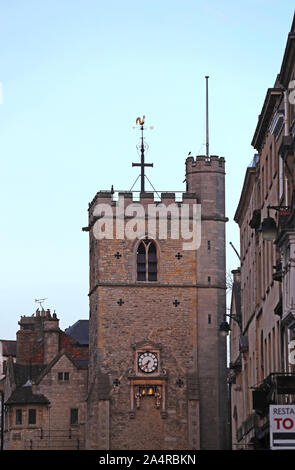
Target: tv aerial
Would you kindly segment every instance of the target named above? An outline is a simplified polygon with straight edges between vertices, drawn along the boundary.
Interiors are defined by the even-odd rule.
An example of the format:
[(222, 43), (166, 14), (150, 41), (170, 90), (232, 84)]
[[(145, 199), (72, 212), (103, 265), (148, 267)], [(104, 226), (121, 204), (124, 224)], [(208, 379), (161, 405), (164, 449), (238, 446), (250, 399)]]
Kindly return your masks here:
[(43, 305), (42, 305), (45, 301), (46, 299), (47, 301), (47, 298), (43, 298), (41, 299), (35, 299), (35, 302), (39, 304), (42, 311), (43, 309), (44, 311)]

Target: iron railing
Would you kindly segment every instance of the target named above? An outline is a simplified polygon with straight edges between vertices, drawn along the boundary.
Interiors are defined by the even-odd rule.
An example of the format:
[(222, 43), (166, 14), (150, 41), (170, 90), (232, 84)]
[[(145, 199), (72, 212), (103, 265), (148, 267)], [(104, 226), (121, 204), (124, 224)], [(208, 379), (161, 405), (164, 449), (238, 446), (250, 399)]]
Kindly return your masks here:
[(45, 430), (41, 428), (29, 434), (24, 440), (24, 446), (25, 450), (81, 450), (85, 449), (85, 441), (84, 436), (77, 430), (71, 428), (67, 429), (53, 430)]

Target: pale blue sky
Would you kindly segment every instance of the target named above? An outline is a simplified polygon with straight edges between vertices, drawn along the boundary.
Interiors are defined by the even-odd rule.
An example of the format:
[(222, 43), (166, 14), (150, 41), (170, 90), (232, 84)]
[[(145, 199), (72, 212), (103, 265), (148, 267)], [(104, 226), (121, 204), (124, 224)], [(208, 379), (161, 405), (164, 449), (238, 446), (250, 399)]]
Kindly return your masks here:
[(231, 219), (227, 226), (228, 271), (238, 266), (238, 259), (229, 244), (231, 240), (239, 250), (239, 237), (236, 225), (232, 220), (239, 198), (245, 171), (254, 154), (251, 141), (267, 88), (272, 86), (279, 71), (294, 10), (294, 0), (283, 0), (279, 5), (275, 0), (217, 1), (185, 0), (150, 0), (146, 2), (110, 0), (52, 0), (47, 2), (23, 0), (0, 1), (0, 79), (3, 91), (3, 102), (0, 106), (1, 204), (1, 227), (0, 338), (14, 339), (20, 315), (31, 315), (36, 309), (35, 298), (47, 297), (45, 308), (57, 309), (61, 327), (65, 328), (79, 319), (88, 317), (88, 235), (80, 229), (87, 224), (87, 205), (99, 189), (130, 189), (139, 172), (130, 164), (138, 158), (136, 147), (139, 135), (132, 128), (137, 116), (146, 115), (147, 124), (156, 127), (146, 135), (149, 146), (147, 160), (154, 162), (154, 167), (146, 172), (157, 190), (184, 190), (184, 162), (189, 150), (195, 155), (205, 152), (205, 75), (210, 75), (210, 151), (226, 158), (226, 194), (227, 216)]

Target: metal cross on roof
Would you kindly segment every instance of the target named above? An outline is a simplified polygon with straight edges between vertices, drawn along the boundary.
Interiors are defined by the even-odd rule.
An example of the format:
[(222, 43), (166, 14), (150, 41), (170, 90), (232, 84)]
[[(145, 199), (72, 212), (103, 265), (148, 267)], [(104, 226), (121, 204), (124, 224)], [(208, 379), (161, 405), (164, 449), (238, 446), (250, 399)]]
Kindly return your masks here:
[(141, 167), (141, 193), (145, 192), (145, 167), (153, 167), (153, 163), (145, 163), (145, 151), (147, 148), (147, 146), (144, 141), (143, 132), (145, 128), (144, 125), (145, 120), (145, 116), (142, 117), (144, 118), (137, 117), (136, 122), (137, 126), (138, 124), (140, 125), (141, 135), (141, 140), (140, 147), (137, 147), (140, 149), (141, 157), (141, 162), (139, 163), (132, 163), (132, 167), (137, 166)]

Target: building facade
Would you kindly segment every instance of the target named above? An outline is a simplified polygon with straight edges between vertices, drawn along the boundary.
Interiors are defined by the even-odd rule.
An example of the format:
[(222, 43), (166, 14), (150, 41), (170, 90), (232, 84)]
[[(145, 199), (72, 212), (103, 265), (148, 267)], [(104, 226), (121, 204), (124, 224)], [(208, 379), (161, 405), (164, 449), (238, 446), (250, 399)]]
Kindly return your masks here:
[[(240, 291), (241, 303), (238, 307), (233, 293), (231, 312), (231, 337), (230, 368), (232, 443), (233, 449), (242, 448), (269, 448), (269, 404), (295, 403), (295, 385), (294, 366), (290, 361), (290, 347), (294, 332), (294, 309), (295, 289), (294, 266), (294, 164), (295, 114), (293, 98), (295, 85), (295, 16), (288, 38), (280, 72), (277, 77), (273, 88), (268, 89), (252, 142), (253, 147), (257, 150), (251, 165), (247, 168), (240, 200), (234, 218), (240, 228), (240, 249), (241, 265), (239, 269), (233, 272), (235, 289)], [(274, 235), (270, 236), (269, 228), (273, 229)]]
[(0, 340), (0, 380), (4, 378), (6, 374), (7, 362), (10, 356), (11, 357), (12, 357), (15, 362), (16, 354), (16, 341), (14, 340)]
[(51, 314), (50, 310), (37, 310), (33, 316), (22, 316), (19, 322), (20, 328), (16, 335), (16, 358), (9, 354), (5, 371), (5, 376), (0, 382), (2, 409), (4, 418), (1, 422), (1, 444), (5, 450), (48, 450), (85, 449), (85, 434), (88, 362), (88, 344), (79, 344), (75, 338), (68, 335), (59, 328), (59, 321), (55, 313)]
[(186, 190), (179, 194), (141, 191), (136, 201), (135, 193), (107, 191), (99, 191), (89, 206), (89, 225), (83, 229), (89, 233), (90, 285), (89, 298), (90, 302), (89, 321), (80, 321), (62, 332), (56, 314), (37, 310), (33, 316), (21, 317), (16, 342), (16, 359), (8, 358), (5, 376), (0, 383), (4, 398), (4, 422), (2, 435), (5, 449), (14, 449), (164, 450), (225, 449), (229, 445), (228, 422), (228, 399), (226, 379), (226, 340), (219, 333), (218, 327), (225, 314), (225, 222), (225, 162), (223, 157), (188, 156), (185, 163)]
[[(223, 157), (187, 157), (185, 166), (187, 188), (178, 201), (175, 193), (165, 193), (156, 201), (156, 193), (141, 192), (136, 204), (140, 206), (138, 224), (141, 228), (140, 236), (130, 239), (117, 235), (135, 227), (131, 217), (130, 204), (134, 204), (132, 192), (120, 192), (116, 202), (113, 192), (98, 192), (89, 206), (89, 225), (85, 230), (89, 231), (90, 267), (90, 293), (89, 382), (88, 389), (86, 445), (88, 449), (219, 449), (228, 446), (227, 433), (226, 343), (218, 332), (218, 326), (225, 313), (225, 222), (224, 187), (225, 170)], [(173, 216), (167, 216), (172, 207), (181, 213), (197, 204), (201, 204), (201, 237), (200, 248), (184, 249), (187, 239), (182, 234), (178, 237), (172, 236)], [(96, 236), (98, 209), (102, 205), (112, 221), (105, 229), (112, 233), (113, 239)], [(158, 223), (152, 234), (147, 216), (149, 208), (158, 211), (157, 222), (163, 217), (168, 224), (167, 234), (161, 235)], [(119, 205), (125, 209), (120, 217), (116, 209)]]

